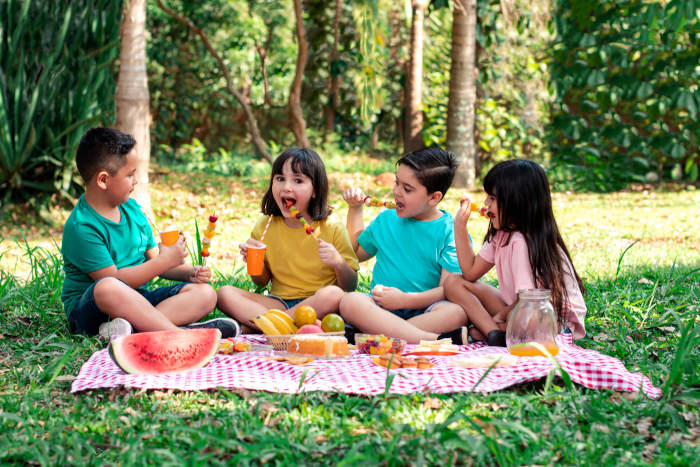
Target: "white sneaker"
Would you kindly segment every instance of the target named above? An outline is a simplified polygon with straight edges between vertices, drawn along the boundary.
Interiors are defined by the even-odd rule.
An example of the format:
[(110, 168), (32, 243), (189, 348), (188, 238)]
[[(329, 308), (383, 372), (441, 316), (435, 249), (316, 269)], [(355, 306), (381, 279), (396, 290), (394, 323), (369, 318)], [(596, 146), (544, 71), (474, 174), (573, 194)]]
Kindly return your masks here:
[(126, 320), (122, 318), (116, 318), (103, 323), (99, 327), (99, 336), (105, 339), (110, 340), (122, 336), (131, 334), (133, 331), (131, 324)]

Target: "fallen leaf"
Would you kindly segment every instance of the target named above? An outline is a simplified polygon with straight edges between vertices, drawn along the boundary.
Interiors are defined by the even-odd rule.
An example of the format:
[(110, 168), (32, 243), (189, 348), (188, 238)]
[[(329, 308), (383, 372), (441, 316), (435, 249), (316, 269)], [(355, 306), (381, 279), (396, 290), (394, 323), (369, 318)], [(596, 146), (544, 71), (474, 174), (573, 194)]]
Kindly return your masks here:
[(72, 375), (60, 375), (55, 378), (55, 381), (73, 381), (77, 379), (77, 377)]
[(423, 403), (422, 406), (423, 408), (432, 409), (440, 409), (442, 406), (442, 402), (440, 399), (431, 397), (427, 397)]
[(608, 433), (610, 432), (610, 428), (606, 425), (599, 423), (595, 423), (592, 427), (593, 430), (603, 433)]
[(314, 441), (317, 443), (323, 442), (327, 442), (328, 440), (328, 438), (324, 435), (323, 434), (315, 436)]
[(607, 341), (611, 342), (615, 340), (615, 339), (610, 337), (608, 334), (604, 333), (600, 333), (598, 334), (597, 334), (592, 338), (596, 341), (602, 342), (603, 341)]
[(640, 284), (644, 284), (653, 285), (654, 283), (654, 282), (648, 279), (643, 277), (637, 282)]
[(638, 421), (636, 427), (639, 434), (644, 436), (648, 436), (650, 435), (649, 430), (652, 424), (652, 418), (650, 417), (644, 417)]

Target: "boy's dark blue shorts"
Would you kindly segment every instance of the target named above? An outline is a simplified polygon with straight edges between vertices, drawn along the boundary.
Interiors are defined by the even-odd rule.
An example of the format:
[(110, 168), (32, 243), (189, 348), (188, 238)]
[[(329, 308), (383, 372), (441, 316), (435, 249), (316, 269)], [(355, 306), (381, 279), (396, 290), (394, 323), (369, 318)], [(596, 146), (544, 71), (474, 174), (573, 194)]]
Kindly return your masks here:
[[(68, 318), (68, 322), (71, 332), (75, 333), (91, 335), (97, 335), (100, 324), (109, 320), (109, 316), (100, 310), (94, 299), (94, 287), (100, 279), (88, 288), (83, 294), (71, 312)], [(161, 287), (154, 290), (133, 289), (147, 299), (151, 305), (155, 306), (168, 298), (178, 294), (179, 292), (189, 282), (182, 282), (175, 285)]]
[[(434, 303), (424, 309), (408, 309), (410, 308), (391, 310), (386, 310), (393, 314), (405, 320), (408, 320), (414, 317), (430, 312), (434, 307), (440, 303), (447, 301), (445, 300), (441, 300)], [(371, 292), (366, 294), (371, 298), (372, 298)]]

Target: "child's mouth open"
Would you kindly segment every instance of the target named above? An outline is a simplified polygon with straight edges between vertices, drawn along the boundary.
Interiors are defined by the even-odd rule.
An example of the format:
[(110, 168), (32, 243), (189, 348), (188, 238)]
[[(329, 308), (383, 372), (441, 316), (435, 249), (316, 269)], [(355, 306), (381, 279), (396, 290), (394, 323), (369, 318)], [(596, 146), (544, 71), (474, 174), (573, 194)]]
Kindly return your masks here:
[(281, 199), (283, 211), (285, 211), (289, 212), (290, 207), (296, 204), (296, 199), (293, 198), (283, 197)]

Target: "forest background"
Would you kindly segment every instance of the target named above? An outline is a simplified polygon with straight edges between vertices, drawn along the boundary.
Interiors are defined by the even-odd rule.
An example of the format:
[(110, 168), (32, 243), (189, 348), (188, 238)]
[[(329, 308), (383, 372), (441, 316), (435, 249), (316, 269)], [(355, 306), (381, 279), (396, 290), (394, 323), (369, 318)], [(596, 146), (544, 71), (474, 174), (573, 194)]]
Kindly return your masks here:
[[(309, 144), (325, 157), (367, 155), (377, 161), (375, 171), (386, 170), (402, 152), (427, 144), (447, 145), (472, 172), (465, 185), (470, 187), (492, 164), (512, 157), (529, 157), (547, 165), (554, 189), (610, 191), (642, 183), (697, 182), (700, 163), (698, 136), (700, 29), (699, 0), (641, 1), (522, 0), (420, 1), (353, 0), (160, 2), (136, 0), (126, 3), (106, 1), (6, 2), (0, 8), (3, 41), (0, 50), (0, 186), (3, 205), (29, 202), (39, 213), (56, 200), (74, 201), (82, 190), (73, 159), (77, 142), (88, 126), (115, 124), (115, 91), (119, 69), (121, 8), (145, 3), (144, 45), (147, 59), (146, 122), (150, 129), (150, 158), (155, 163), (205, 169), (225, 175), (266, 176), (268, 168), (259, 162), (292, 145)], [(473, 36), (472, 75), (451, 78), (451, 49)], [(466, 105), (473, 107), (473, 122), (466, 111), (448, 123), (451, 86), (474, 93)], [(410, 73), (418, 55), (419, 78)], [(463, 21), (473, 13), (472, 24)]]

